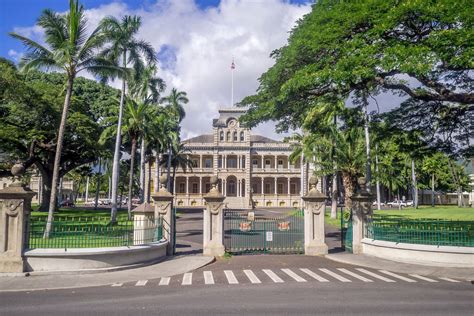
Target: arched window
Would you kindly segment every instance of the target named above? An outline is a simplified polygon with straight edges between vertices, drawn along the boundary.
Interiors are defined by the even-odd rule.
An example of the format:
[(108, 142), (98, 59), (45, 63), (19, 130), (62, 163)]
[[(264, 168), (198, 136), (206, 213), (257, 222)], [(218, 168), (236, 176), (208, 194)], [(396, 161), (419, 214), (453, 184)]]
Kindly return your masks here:
[(230, 142), (231, 138), (231, 133), (229, 132), (227, 132), (226, 139), (226, 141)]
[(237, 137), (237, 133), (235, 130), (233, 133), (233, 140), (235, 143), (238, 139)]
[(224, 133), (222, 130), (220, 133), (220, 141), (224, 141)]
[(244, 141), (244, 133), (242, 130), (240, 133), (240, 141)]

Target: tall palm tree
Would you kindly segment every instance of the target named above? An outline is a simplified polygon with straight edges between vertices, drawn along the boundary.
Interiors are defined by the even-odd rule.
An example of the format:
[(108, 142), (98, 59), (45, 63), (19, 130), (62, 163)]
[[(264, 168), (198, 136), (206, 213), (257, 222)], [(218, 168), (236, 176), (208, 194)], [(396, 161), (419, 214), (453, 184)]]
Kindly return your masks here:
[(21, 62), (21, 67), (24, 72), (34, 68), (39, 69), (56, 69), (66, 72), (66, 92), (57, 139), (52, 181), (51, 194), (47, 223), (44, 236), (49, 237), (52, 225), (53, 215), (57, 205), (57, 194), (60, 163), (68, 112), (73, 91), (74, 80), (79, 72), (87, 70), (96, 74), (108, 75), (119, 70), (102, 58), (98, 58), (96, 53), (104, 44), (107, 38), (97, 27), (89, 36), (87, 30), (87, 21), (84, 14), (84, 8), (77, 1), (69, 0), (69, 13), (61, 14), (45, 9), (38, 20), (37, 24), (44, 29), (45, 41), (49, 48), (44, 46), (37, 42), (21, 35), (14, 33), (10, 33), (11, 37), (21, 40), (28, 50)]
[[(103, 50), (102, 55), (106, 58), (120, 63), (123, 68), (127, 68), (130, 65), (137, 69), (143, 68), (143, 63), (140, 56), (144, 56), (148, 63), (154, 63), (156, 60), (156, 55), (152, 46), (147, 42), (135, 39), (141, 25), (141, 19), (137, 16), (124, 16), (121, 21), (111, 16), (103, 19), (99, 27), (104, 33), (110, 41), (110, 46)], [(120, 161), (121, 133), (117, 132), (115, 145), (114, 156), (112, 171), (112, 198), (111, 219), (112, 223), (116, 221), (117, 207), (117, 199)], [(122, 130), (122, 120), (126, 89), (127, 75), (123, 75), (122, 79), (121, 96), (119, 108), (119, 114), (117, 126), (117, 131)]]
[[(187, 93), (183, 91), (179, 91), (175, 88), (173, 88), (168, 96), (162, 99), (165, 105), (171, 109), (179, 124), (185, 117), (185, 113), (184, 104), (186, 104), (190, 101), (187, 97)], [(171, 142), (168, 146), (168, 153), (167, 168), (168, 180), (167, 187), (171, 192), (171, 179), (170, 175), (171, 171), (172, 147)], [(178, 125), (176, 131), (179, 135), (179, 125)]]
[[(180, 168), (185, 171), (185, 170), (189, 168), (192, 172), (193, 164), (192, 160), (189, 158), (188, 153), (189, 155), (189, 150), (185, 148), (183, 144), (179, 142), (178, 142), (173, 146), (172, 147), (172, 152), (171, 165), (173, 170), (171, 179), (172, 178), (174, 182), (176, 171), (179, 167)], [(174, 193), (174, 189), (171, 189), (170, 192)]]

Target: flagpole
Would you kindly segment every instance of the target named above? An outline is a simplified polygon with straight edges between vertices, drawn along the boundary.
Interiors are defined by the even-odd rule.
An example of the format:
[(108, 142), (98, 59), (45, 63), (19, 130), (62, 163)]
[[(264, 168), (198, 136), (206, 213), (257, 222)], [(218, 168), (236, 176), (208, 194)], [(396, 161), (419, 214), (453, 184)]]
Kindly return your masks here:
[(234, 77), (233, 75), (234, 71), (234, 67), (232, 67), (231, 70), (231, 107), (235, 106), (234, 105)]

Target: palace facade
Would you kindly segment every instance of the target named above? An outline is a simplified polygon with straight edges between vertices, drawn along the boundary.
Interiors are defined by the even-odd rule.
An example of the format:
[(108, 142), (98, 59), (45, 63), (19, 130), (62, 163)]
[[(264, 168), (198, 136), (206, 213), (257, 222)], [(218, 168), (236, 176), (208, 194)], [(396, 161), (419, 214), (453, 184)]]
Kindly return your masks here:
[(301, 160), (294, 164), (290, 162), (289, 157), (292, 152), (291, 144), (273, 140), (263, 136), (252, 134), (251, 130), (240, 125), (238, 118), (246, 112), (242, 109), (232, 108), (219, 110), (219, 117), (212, 122), (212, 133), (202, 135), (183, 141), (193, 165), (192, 170), (177, 169), (174, 184), (175, 206), (180, 207), (204, 207), (204, 201), (203, 196), (210, 191), (210, 176), (215, 175), (219, 177), (219, 191), (227, 197), (226, 201), (228, 208), (250, 208), (253, 202), (256, 207), (300, 207), (302, 203), (301, 196), (307, 192), (309, 168), (308, 164), (303, 164)]

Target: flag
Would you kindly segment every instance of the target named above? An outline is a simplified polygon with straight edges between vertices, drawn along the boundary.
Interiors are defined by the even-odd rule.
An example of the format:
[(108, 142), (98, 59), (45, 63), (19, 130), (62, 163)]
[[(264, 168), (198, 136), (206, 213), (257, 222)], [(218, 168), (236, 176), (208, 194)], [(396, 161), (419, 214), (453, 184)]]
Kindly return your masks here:
[(235, 69), (235, 64), (233, 59), (232, 61), (231, 68), (232, 70)]

